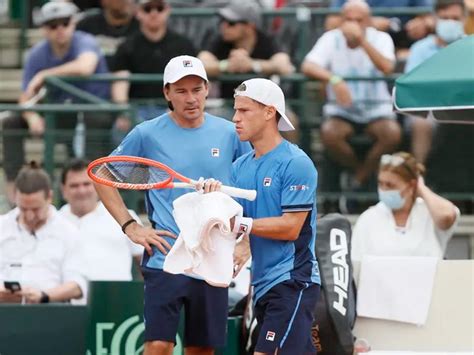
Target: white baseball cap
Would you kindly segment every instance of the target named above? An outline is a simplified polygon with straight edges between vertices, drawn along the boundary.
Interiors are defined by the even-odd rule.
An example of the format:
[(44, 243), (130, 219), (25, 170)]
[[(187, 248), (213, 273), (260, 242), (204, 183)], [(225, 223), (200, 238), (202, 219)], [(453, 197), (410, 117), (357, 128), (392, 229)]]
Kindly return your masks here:
[(280, 87), (271, 80), (260, 78), (253, 78), (245, 81), (235, 89), (234, 98), (238, 96), (242, 96), (250, 98), (267, 106), (273, 106), (281, 116), (281, 117), (278, 123), (278, 129), (281, 131), (290, 131), (295, 129), (294, 127), (285, 113), (285, 99), (284, 94)]
[(201, 60), (195, 57), (186, 55), (182, 55), (173, 58), (169, 61), (164, 70), (163, 81), (163, 86), (169, 83), (174, 83), (186, 76), (192, 75), (199, 76), (207, 82), (208, 80), (205, 68)]
[(57, 1), (51, 1), (43, 5), (39, 13), (35, 19), (35, 23), (39, 25), (43, 25), (48, 22), (57, 19), (74, 17), (79, 11), (75, 4), (69, 2), (56, 0)]

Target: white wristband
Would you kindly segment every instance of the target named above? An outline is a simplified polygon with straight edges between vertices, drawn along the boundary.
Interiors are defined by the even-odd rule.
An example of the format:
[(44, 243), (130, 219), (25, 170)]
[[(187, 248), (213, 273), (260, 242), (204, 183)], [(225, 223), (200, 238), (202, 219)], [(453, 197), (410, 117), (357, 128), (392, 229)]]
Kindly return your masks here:
[(246, 217), (236, 216), (234, 222), (234, 226), (232, 231), (235, 233), (239, 233), (250, 234), (250, 233), (252, 229), (253, 219), (251, 218)]

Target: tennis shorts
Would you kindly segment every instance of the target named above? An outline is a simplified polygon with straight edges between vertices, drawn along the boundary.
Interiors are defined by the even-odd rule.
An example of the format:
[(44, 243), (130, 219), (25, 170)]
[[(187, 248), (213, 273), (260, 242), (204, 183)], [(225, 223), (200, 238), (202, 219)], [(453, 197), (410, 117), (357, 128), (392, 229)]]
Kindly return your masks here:
[(162, 270), (142, 267), (145, 285), (144, 296), (145, 341), (159, 340), (176, 343), (176, 337), (181, 311), (184, 307), (185, 316), (184, 339), (185, 346), (218, 347), (225, 347), (227, 335), (228, 289), (210, 286), (205, 281), (196, 279), (186, 276), (167, 273)]
[(273, 354), (277, 348), (279, 355), (286, 354), (291, 355), (316, 354), (316, 350), (312, 343), (311, 336), (311, 329), (313, 321), (313, 313), (319, 297), (320, 289), (320, 285), (312, 283), (310, 284), (294, 280), (287, 280), (276, 285), (272, 288), (259, 299), (255, 306), (255, 313), (260, 330), (255, 351), (260, 352)]

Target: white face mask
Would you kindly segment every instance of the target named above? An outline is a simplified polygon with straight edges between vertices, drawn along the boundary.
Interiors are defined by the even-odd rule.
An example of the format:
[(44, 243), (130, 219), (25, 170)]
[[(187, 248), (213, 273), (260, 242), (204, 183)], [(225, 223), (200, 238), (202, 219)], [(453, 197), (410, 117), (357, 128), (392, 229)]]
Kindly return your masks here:
[(406, 199), (406, 198), (401, 196), (401, 191), (397, 190), (381, 190), (379, 187), (378, 192), (378, 194), (379, 200), (392, 210), (397, 210), (401, 208), (405, 205)]
[(449, 44), (461, 38), (464, 34), (464, 26), (463, 22), (455, 20), (437, 19), (436, 26), (436, 35), (440, 37), (443, 41)]

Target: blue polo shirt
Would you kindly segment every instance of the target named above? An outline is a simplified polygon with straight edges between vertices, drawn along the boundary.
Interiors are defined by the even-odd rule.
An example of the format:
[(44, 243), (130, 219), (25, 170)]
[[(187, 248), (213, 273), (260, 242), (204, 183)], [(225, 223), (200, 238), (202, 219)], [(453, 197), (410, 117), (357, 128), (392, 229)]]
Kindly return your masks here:
[[(169, 114), (166, 113), (156, 118), (139, 124), (128, 134), (120, 145), (110, 155), (126, 155), (137, 156), (155, 160), (163, 163), (184, 176), (197, 180), (201, 177), (218, 179), (225, 184), (229, 184), (232, 164), (238, 157), (252, 149), (248, 142), (241, 142), (235, 132), (234, 124), (222, 118), (206, 114), (203, 124), (196, 128), (183, 128), (176, 124)], [(146, 191), (146, 204), (148, 215), (153, 228), (167, 230), (179, 236), (179, 231), (172, 214), (173, 208), (172, 204), (175, 199), (182, 195), (191, 191), (187, 189), (163, 189)], [(154, 254), (150, 257), (144, 252), (143, 265), (152, 268), (162, 269), (165, 257), (158, 249), (154, 248)], [(175, 239), (166, 238), (170, 245), (174, 245)]]
[(317, 181), (317, 172), (310, 158), (300, 149), (295, 145), (283, 140), (278, 146), (266, 154), (256, 159), (253, 151), (239, 158), (233, 165), (231, 182), (232, 186), (248, 189), (255, 189), (257, 193), (256, 201), (239, 200), (244, 209), (244, 215), (254, 218), (277, 217), (287, 212), (309, 211), (308, 216), (304, 223), (298, 238), (294, 241), (283, 241), (270, 239), (251, 234), (250, 239), (252, 255), (252, 283), (255, 293), (255, 302), (270, 289), (275, 285), (289, 279), (294, 279), (304, 282), (320, 284), (320, 279), (318, 265), (315, 254), (316, 228), (316, 209), (315, 205)]
[(422, 63), (438, 52), (442, 48), (437, 44), (435, 35), (430, 35), (418, 41), (413, 44), (410, 48), (410, 53), (407, 59), (404, 69), (405, 73), (409, 72)]

